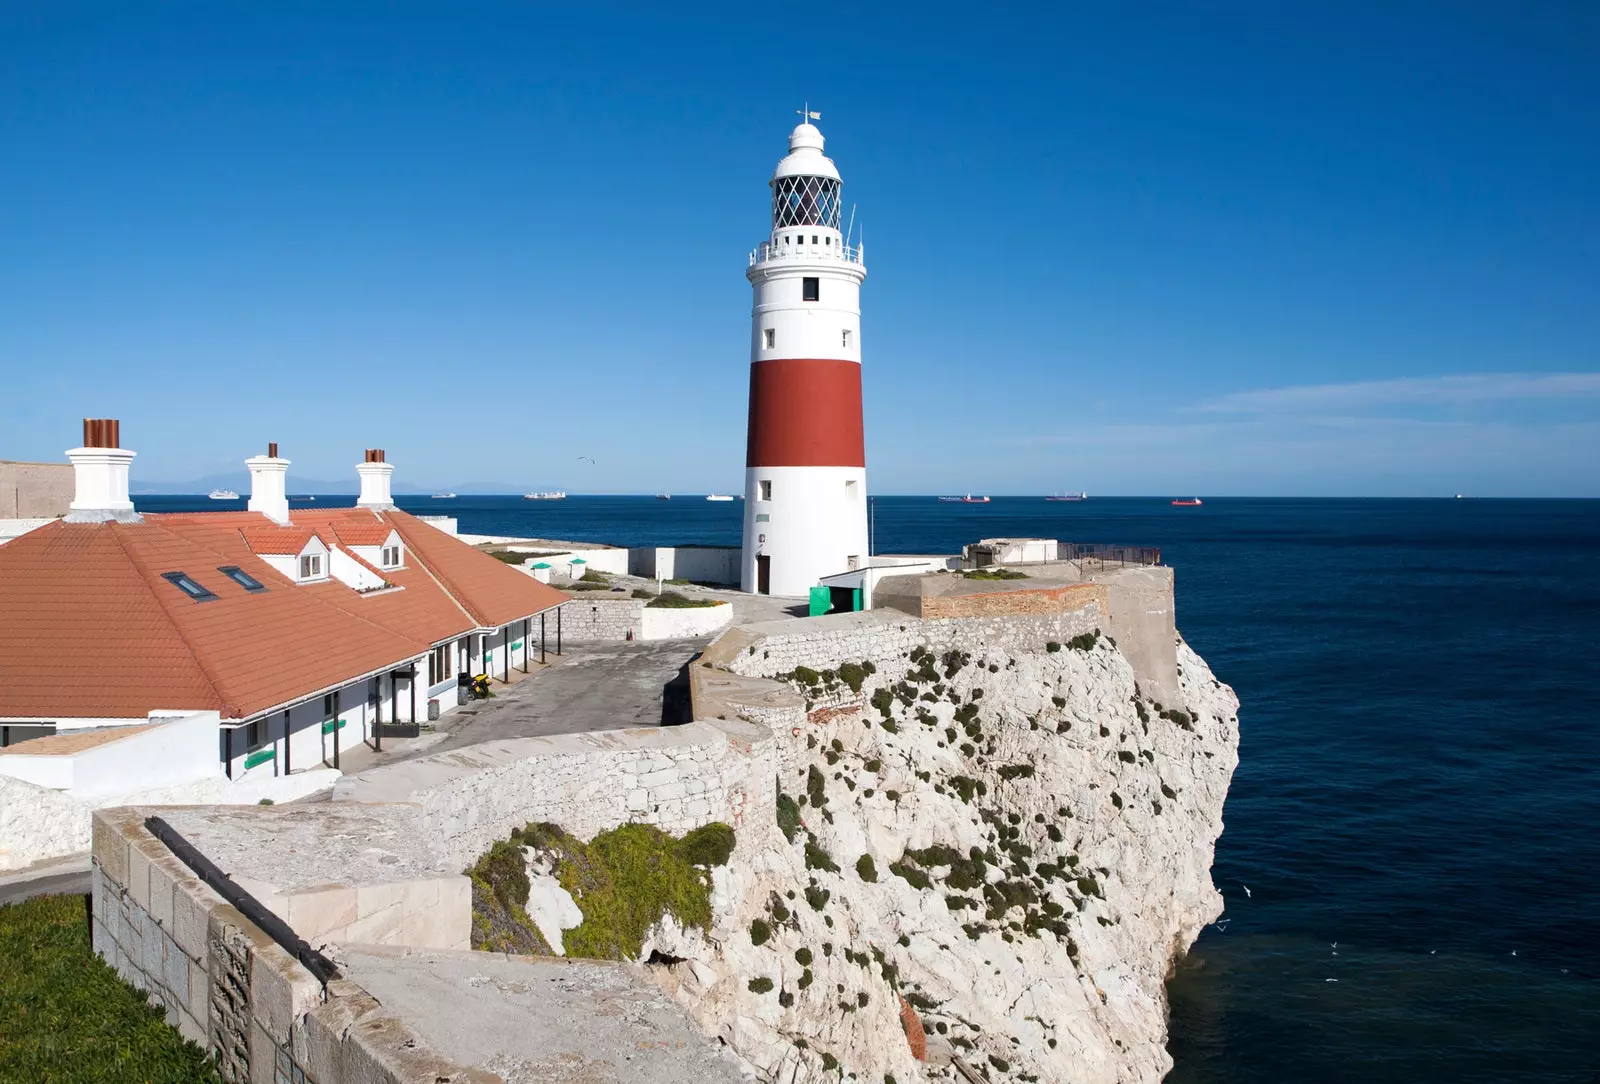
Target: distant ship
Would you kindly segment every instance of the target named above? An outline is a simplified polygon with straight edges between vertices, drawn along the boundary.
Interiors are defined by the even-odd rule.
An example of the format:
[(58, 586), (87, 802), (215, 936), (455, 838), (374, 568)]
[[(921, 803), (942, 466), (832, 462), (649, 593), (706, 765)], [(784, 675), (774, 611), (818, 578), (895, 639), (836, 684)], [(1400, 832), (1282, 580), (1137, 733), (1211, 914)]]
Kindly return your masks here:
[(1202, 499), (1197, 498), (1179, 499), (1175, 499), (1170, 502), (1172, 506), (1199, 506), (1203, 504)]
[(565, 500), (567, 495), (565, 491), (556, 490), (554, 491), (537, 491), (524, 494), (524, 499), (529, 500)]
[(436, 494), (432, 495), (431, 499), (454, 499), (457, 495), (453, 492), (445, 492), (447, 493)]
[(656, 500), (670, 500), (672, 496), (668, 493), (662, 493), (656, 495)]
[(728, 495), (711, 494), (704, 498), (708, 501), (721, 502), (730, 502), (736, 499), (732, 496)]
[(210, 499), (217, 500), (234, 500), (239, 499), (239, 494), (230, 489), (218, 488), (212, 490), (208, 495)]
[(951, 503), (965, 503), (969, 504), (990, 503), (990, 497), (986, 495), (978, 497), (974, 497), (970, 494), (963, 496), (941, 496), (937, 498), (940, 502)]
[(1058, 502), (1069, 501), (1073, 502), (1087, 500), (1087, 492), (1081, 492), (1076, 494), (1049, 495), (1044, 498), (1047, 501), (1053, 501)]

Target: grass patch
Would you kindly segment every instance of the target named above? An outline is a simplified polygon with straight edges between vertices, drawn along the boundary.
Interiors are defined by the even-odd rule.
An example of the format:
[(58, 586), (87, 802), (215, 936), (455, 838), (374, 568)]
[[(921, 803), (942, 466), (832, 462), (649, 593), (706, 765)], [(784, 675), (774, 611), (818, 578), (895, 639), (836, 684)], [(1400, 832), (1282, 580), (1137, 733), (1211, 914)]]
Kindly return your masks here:
[(122, 982), (115, 971), (94, 955), (90, 944), (84, 896), (48, 896), (0, 907), (0, 1080), (83, 1084), (210, 1084), (219, 1080), (208, 1055), (165, 1024), (163, 1012), (151, 1007), (145, 995)]
[(645, 605), (651, 608), (707, 608), (724, 605), (722, 601), (714, 599), (700, 599), (687, 597), (678, 592), (664, 591)]
[(1014, 580), (1030, 578), (1027, 574), (1003, 568), (985, 568), (983, 569), (967, 570), (960, 573), (964, 578), (971, 580), (995, 581), (1006, 580)]

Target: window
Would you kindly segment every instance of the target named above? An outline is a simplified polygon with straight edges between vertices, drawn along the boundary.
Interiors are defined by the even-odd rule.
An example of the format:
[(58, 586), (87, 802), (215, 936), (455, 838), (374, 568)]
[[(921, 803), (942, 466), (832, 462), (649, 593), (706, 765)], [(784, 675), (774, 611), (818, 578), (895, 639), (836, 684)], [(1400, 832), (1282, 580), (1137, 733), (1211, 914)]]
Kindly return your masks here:
[(251, 753), (267, 743), (268, 731), (268, 720), (260, 719), (251, 722), (243, 728), (246, 750)]
[(815, 246), (818, 242), (818, 235), (811, 235), (811, 244)]
[(322, 554), (305, 554), (300, 557), (299, 568), (299, 579), (306, 580), (320, 578), (322, 574)]
[(803, 301), (814, 302), (819, 300), (820, 288), (820, 279), (817, 277), (803, 277)]
[(221, 566), (217, 570), (249, 592), (260, 592), (266, 590), (263, 584), (236, 566)]
[(383, 568), (395, 568), (400, 566), (401, 562), (401, 548), (398, 544), (393, 546), (385, 546), (382, 551), (382, 556), (381, 563)]
[(775, 349), (775, 329), (768, 328), (764, 330), (764, 349)]
[(851, 555), (847, 557), (847, 570), (857, 570), (860, 566), (860, 560), (859, 555)]
[(433, 648), (429, 657), (429, 686), (451, 679), (453, 675), (453, 659), (454, 653), (449, 644)]
[(856, 480), (847, 480), (845, 483), (848, 495), (855, 496), (857, 492), (857, 484)]
[(852, 344), (852, 331), (848, 329), (842, 330), (842, 347), (846, 349), (850, 348)]
[(831, 236), (824, 236), (823, 242), (825, 247), (831, 247)]
[(211, 591), (199, 584), (185, 573), (181, 572), (168, 572), (162, 574), (163, 578), (173, 584), (195, 601), (207, 601), (214, 600), (218, 597)]
[(772, 482), (769, 480), (762, 480), (758, 482), (758, 499), (764, 501), (770, 501), (772, 498)]

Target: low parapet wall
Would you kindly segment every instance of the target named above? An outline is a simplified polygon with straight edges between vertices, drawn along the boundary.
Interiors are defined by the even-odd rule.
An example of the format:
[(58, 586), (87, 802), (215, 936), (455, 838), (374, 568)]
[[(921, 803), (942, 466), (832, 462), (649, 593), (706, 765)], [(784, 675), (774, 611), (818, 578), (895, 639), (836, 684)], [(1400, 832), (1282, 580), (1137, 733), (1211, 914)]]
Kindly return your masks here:
[[(726, 603), (717, 606), (677, 608), (647, 606), (647, 600), (622, 597), (600, 592), (583, 593), (561, 606), (563, 642), (578, 643), (699, 638), (727, 626), (732, 620), (733, 607)], [(547, 637), (552, 635), (547, 624)]]
[(549, 821), (584, 839), (628, 822), (650, 823), (675, 836), (717, 820), (739, 829), (753, 816), (773, 817), (775, 762), (770, 731), (743, 721), (712, 719), (669, 728), (647, 728), (496, 741), (400, 763), (342, 779), (334, 790), (335, 803), (412, 803), (421, 809), (421, 828), (444, 868), (463, 869), (496, 842), (529, 822)]

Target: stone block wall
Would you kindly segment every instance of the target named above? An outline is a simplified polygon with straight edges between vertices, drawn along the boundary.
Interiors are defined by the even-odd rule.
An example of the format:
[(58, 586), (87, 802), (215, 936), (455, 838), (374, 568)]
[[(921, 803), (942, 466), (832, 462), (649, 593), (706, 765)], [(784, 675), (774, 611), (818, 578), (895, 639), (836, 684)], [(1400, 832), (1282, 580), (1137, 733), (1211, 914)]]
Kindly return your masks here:
[[(626, 640), (630, 632), (638, 640), (643, 620), (644, 600), (619, 596), (606, 592), (582, 592), (571, 601), (560, 605), (563, 643), (610, 642)], [(546, 634), (549, 643), (553, 648), (555, 640), (554, 616), (547, 619)]]
[(921, 612), (924, 619), (1044, 615), (1080, 609), (1089, 605), (1097, 605), (1104, 611), (1106, 599), (1105, 588), (1091, 584), (1071, 584), (1067, 585), (967, 594), (933, 595), (922, 598)]
[(70, 463), (45, 463), (0, 461), (0, 519), (33, 518), (55, 518), (66, 515), (75, 493), (74, 469)]
[(93, 825), (92, 936), (94, 950), (126, 981), (147, 994), (185, 1038), (215, 1054), (219, 1076), (229, 1084), (504, 1084), (501, 1077), (452, 1063), (429, 1048), (404, 1020), (385, 1010), (360, 984), (336, 979), (325, 987), (288, 952), (221, 898), (142, 826), (147, 809), (120, 808), (95, 812)]
[(530, 822), (550, 821), (584, 839), (629, 822), (650, 823), (675, 836), (717, 820), (739, 829), (756, 818), (773, 818), (775, 763), (771, 732), (741, 720), (708, 720), (670, 728), (649, 728), (487, 742), (433, 757), (422, 757), (343, 778), (335, 787), (334, 801), (413, 803), (420, 806), (428, 841), (444, 868), (467, 868), (496, 841)]

